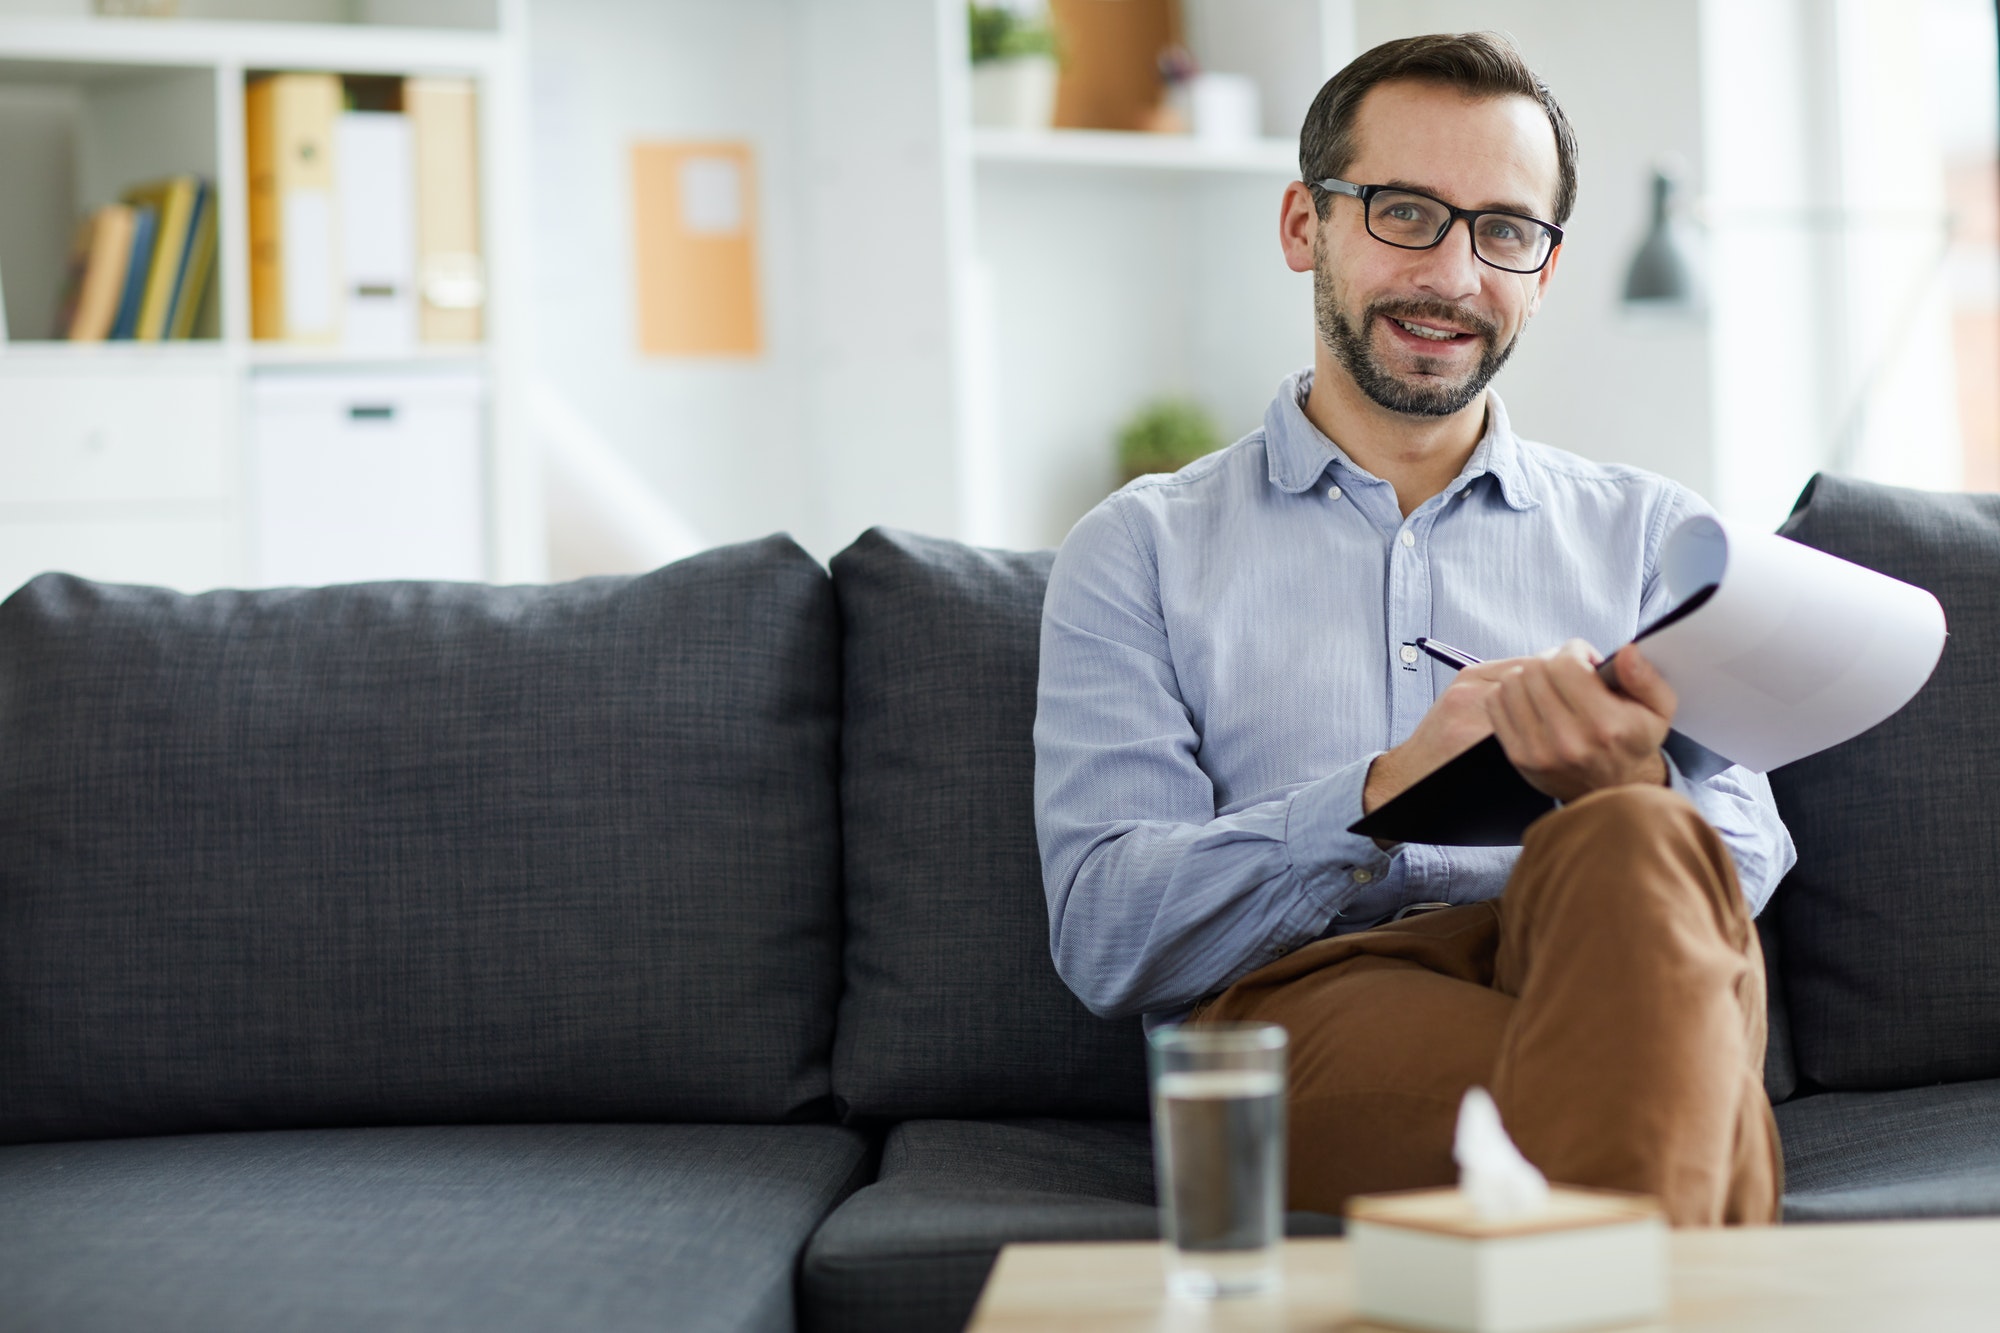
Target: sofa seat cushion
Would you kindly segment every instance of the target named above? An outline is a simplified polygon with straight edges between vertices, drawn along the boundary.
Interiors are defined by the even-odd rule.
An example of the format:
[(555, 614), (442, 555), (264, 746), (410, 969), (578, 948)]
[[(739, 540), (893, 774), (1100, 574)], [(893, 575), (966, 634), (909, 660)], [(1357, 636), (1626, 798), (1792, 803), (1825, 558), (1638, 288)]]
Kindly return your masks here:
[(863, 1137), (835, 1126), (577, 1126), (438, 1127), (241, 1133), (12, 1146), (0, 1153), (0, 1324), (73, 1333), (371, 1330), (715, 1330), (791, 1330), (796, 1257), (815, 1225), (873, 1165)]
[(1785, 1152), (1787, 1175), (1784, 1214), (1786, 1221), (1841, 1221), (1895, 1218), (2000, 1215), (2000, 1079), (1876, 1093), (1827, 1093), (1801, 1098), (1775, 1108)]
[(711, 550), (647, 575), (532, 587), (407, 583), (195, 595), (43, 575), (0, 604), (0, 1143), (229, 1130), (442, 1123), (763, 1122), (830, 1117), (829, 1059), (840, 979), (837, 626), (830, 579), (787, 538)]
[[(1016, 1241), (1141, 1240), (1159, 1237), (1149, 1125), (1143, 1121), (1024, 1119), (1007, 1121), (913, 1121), (896, 1126), (885, 1140), (879, 1178), (846, 1201), (822, 1226), (807, 1251), (801, 1284), (801, 1324), (815, 1333), (867, 1333), (872, 1330), (954, 1333), (965, 1326), (1000, 1248)], [(1286, 1219), (1291, 1234), (1337, 1233), (1338, 1219), (1299, 1212)]]

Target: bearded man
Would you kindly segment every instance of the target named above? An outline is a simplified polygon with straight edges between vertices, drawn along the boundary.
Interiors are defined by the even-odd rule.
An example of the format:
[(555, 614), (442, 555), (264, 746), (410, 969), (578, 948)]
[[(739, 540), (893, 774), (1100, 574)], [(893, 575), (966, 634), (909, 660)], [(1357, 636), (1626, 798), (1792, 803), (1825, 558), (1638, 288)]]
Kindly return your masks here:
[[(1397, 40), (1365, 53), (1326, 84), (1309, 112), (1278, 228), (1287, 264), (1315, 275), (1315, 361), (1283, 385), (1258, 432), (1172, 475), (1141, 478), (1093, 509), (1063, 543), (1045, 602), (1036, 744), (1037, 818), (1057, 970), (1093, 1012), (1168, 1021), (1273, 1020), (1290, 1030), (1290, 1207), (1336, 1211), (1351, 1193), (1451, 1183), (1453, 1124), (1466, 1088), (1489, 1087), (1522, 1151), (1554, 1181), (1658, 1194), (1676, 1225), (1772, 1221), (1783, 1167), (1763, 1085), (1764, 975), (1753, 920), (1795, 858), (1765, 780), (1738, 767), (1691, 779), (1662, 748), (1677, 705), (1672, 689), (1630, 645), (1614, 657), (1615, 687), (1598, 678), (1595, 645), (1621, 645), (1667, 608), (1659, 557), (1665, 535), (1704, 505), (1670, 480), (1518, 439), (1490, 384), (1550, 289), (1577, 189), (1575, 135), (1553, 95), (1504, 37), (1468, 33)], [(1384, 844), (1348, 828), (1454, 755), (1495, 734), (1520, 773), (1559, 804), (1510, 849)], [(1418, 652), (1425, 635), (1488, 659), (1456, 674)]]

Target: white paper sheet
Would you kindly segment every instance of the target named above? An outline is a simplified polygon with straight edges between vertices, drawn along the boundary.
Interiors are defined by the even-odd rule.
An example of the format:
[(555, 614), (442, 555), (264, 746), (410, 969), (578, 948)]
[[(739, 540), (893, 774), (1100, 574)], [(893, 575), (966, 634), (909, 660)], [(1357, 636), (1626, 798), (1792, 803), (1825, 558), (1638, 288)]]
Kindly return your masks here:
[(1680, 696), (1674, 729), (1751, 770), (1767, 771), (1849, 739), (1897, 712), (1926, 683), (1940, 658), (1947, 633), (1943, 609), (1930, 592), (1779, 536), (1746, 529), (1706, 516), (1686, 521), (1669, 536), (1663, 552), (1663, 574), (1677, 606), (1711, 583), (1718, 589), (1699, 610), (1640, 641), (1639, 648)]

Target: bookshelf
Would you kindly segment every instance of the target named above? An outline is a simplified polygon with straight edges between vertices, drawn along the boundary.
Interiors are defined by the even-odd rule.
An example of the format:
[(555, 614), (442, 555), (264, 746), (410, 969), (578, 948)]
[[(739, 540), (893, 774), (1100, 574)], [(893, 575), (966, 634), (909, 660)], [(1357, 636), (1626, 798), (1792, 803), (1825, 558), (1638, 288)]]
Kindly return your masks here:
[[(354, 385), (369, 376), (414, 394), (439, 376), (482, 385), (477, 462), (458, 489), (474, 488), (481, 534), (466, 573), (499, 580), (541, 577), (545, 556), (533, 460), (514, 399), (523, 357), (523, 242), (510, 201), (519, 189), (525, 0), (182, 0), (179, 18), (98, 17), (85, 0), (0, 0), (0, 250), (0, 412), (11, 425), (0, 440), (0, 596), (43, 568), (191, 589), (260, 583), (260, 523), (254, 404), (290, 383)], [(253, 74), (288, 70), (469, 79), (476, 90), (478, 203), (486, 292), (482, 341), (387, 353), (260, 342), (251, 337), (244, 92)], [(213, 183), (218, 203), (215, 276), (187, 341), (71, 343), (52, 336), (71, 229), (78, 217), (135, 182), (192, 172)], [(407, 479), (388, 475), (371, 480), (388, 494)], [(464, 495), (437, 496), (441, 509), (463, 508)]]
[[(960, 531), (974, 542), (1017, 548), (1058, 544), (1074, 521), (1117, 485), (1112, 443), (1121, 424), (1147, 400), (1170, 395), (1197, 399), (1232, 439), (1255, 428), (1281, 378), (1311, 360), (1311, 279), (1286, 269), (1275, 238), (1281, 191), (1296, 174), (1298, 128), (1317, 89), (1354, 51), (1351, 0), (1181, 0), (1187, 44), (1206, 69), (1250, 75), (1260, 89), (1260, 137), (1221, 145), (1189, 136), (1071, 130), (1028, 132), (968, 128), (947, 136), (946, 173), (963, 192), (965, 225), (956, 233), (957, 337), (964, 410), (959, 461)], [(970, 93), (963, 45), (947, 42), (941, 83), (946, 119), (966, 124)]]

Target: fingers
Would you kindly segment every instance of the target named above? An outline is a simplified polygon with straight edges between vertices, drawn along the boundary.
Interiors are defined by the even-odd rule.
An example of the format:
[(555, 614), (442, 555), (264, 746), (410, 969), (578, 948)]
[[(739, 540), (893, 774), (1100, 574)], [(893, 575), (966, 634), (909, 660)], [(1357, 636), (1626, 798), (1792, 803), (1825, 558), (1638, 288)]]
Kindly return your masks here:
[(1628, 644), (1615, 655), (1613, 669), (1617, 676), (1619, 688), (1627, 695), (1670, 722), (1677, 711), (1677, 694), (1636, 646)]

